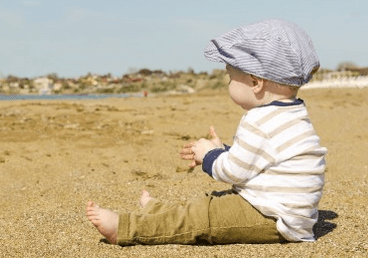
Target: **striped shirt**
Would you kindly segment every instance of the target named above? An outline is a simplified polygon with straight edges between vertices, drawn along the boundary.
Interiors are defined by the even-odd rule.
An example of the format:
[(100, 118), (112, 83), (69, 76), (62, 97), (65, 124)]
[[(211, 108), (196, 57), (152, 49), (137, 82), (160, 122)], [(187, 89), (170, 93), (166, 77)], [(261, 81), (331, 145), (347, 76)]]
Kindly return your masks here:
[(274, 217), (277, 221), (277, 229), (288, 241), (315, 241), (312, 229), (318, 218), (318, 211), (317, 207), (322, 195), (322, 189), (324, 185), (325, 160), (326, 148), (320, 146), (318, 137), (309, 119), (307, 111), (303, 101), (299, 99), (291, 103), (273, 102), (268, 105), (251, 109), (248, 113), (243, 116), (237, 130), (233, 144), (230, 148), (213, 150), (206, 154), (203, 164), (203, 170), (217, 180), (232, 184), (234, 189), (245, 199), (263, 214), (267, 216)]

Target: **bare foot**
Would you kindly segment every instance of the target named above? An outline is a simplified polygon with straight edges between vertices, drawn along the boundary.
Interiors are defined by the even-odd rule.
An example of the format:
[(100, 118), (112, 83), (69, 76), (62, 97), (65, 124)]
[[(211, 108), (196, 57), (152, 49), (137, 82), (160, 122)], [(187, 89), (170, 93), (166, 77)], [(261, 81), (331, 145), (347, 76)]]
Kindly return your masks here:
[(152, 199), (155, 199), (149, 195), (148, 191), (145, 190), (145, 188), (142, 192), (141, 197), (139, 202), (141, 207), (144, 208), (148, 202), (149, 201)]
[(104, 209), (100, 207), (90, 200), (87, 205), (86, 213), (88, 218), (92, 223), (107, 240), (112, 244), (116, 244), (117, 238), (118, 220), (118, 216), (119, 215), (114, 212), (107, 209)]

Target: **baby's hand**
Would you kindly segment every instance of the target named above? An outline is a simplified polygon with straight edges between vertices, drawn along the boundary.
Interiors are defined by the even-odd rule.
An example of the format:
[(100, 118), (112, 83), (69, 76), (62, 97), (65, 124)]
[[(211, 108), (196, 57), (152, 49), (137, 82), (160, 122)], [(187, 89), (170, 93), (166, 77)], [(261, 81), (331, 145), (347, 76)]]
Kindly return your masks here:
[(185, 144), (183, 149), (180, 151), (181, 157), (182, 159), (187, 160), (192, 160), (192, 161), (189, 165), (190, 168), (193, 168), (203, 163), (203, 159), (207, 152), (213, 149), (220, 147), (222, 147), (222, 143), (220, 139), (217, 135), (215, 131), (213, 126), (211, 126), (210, 129), (210, 135), (212, 138), (211, 140), (201, 139), (196, 142), (192, 142), (188, 144)]
[(203, 138), (195, 142), (191, 148), (194, 154), (194, 160), (196, 163), (197, 164), (202, 164), (203, 162), (204, 157), (207, 153), (208, 152), (218, 147), (210, 140), (204, 139)]
[(192, 142), (191, 143), (185, 144), (180, 152), (181, 158), (185, 160), (192, 160), (192, 161), (189, 165), (190, 168), (193, 168), (201, 164), (197, 164), (194, 158), (195, 156), (195, 155), (192, 149), (191, 149), (194, 145), (196, 143)]

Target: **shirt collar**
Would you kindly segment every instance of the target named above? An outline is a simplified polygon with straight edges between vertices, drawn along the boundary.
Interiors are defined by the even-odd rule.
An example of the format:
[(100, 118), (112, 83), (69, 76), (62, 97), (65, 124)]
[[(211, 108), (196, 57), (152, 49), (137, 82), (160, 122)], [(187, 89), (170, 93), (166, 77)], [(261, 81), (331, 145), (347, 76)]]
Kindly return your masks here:
[(259, 107), (272, 106), (290, 106), (303, 104), (304, 102), (303, 100), (299, 98), (295, 98), (292, 102), (287, 102), (277, 101), (277, 100), (267, 104), (259, 106)]

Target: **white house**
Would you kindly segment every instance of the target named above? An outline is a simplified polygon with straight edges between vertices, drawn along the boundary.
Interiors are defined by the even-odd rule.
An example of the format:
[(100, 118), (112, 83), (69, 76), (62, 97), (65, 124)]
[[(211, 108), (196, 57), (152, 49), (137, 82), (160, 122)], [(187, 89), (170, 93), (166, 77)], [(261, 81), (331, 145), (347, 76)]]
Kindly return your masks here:
[(39, 94), (45, 95), (47, 94), (51, 94), (51, 92), (53, 88), (53, 81), (50, 79), (46, 77), (40, 77), (42, 78), (38, 78), (33, 81), (34, 85), (34, 87), (38, 90)]

